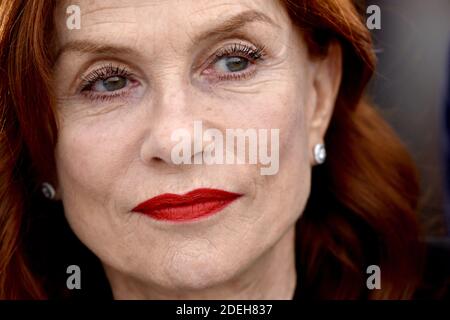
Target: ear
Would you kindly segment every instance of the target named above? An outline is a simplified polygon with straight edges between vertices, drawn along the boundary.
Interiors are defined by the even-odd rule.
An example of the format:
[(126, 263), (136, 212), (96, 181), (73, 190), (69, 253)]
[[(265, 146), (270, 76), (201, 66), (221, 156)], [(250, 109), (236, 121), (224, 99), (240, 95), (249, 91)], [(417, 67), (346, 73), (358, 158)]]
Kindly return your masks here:
[(313, 154), (312, 150), (316, 144), (324, 143), (324, 138), (332, 116), (342, 77), (342, 49), (338, 42), (334, 42), (329, 45), (327, 56), (314, 59), (315, 66), (312, 77), (312, 99), (309, 105), (310, 109), (308, 113), (308, 129), (310, 157), (311, 164), (314, 164)]

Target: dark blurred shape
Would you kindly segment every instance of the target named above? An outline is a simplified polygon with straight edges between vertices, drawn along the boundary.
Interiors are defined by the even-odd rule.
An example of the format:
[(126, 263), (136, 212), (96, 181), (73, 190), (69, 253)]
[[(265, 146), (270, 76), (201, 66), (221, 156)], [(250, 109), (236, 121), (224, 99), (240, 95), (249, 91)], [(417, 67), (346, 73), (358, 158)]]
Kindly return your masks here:
[(449, 46), (448, 66), (447, 83), (447, 89), (446, 96), (444, 104), (445, 115), (445, 138), (444, 147), (446, 166), (446, 182), (445, 205), (445, 210), (448, 235), (450, 232), (450, 44)]
[(420, 287), (413, 298), (421, 300), (434, 300), (439, 299), (450, 300), (450, 239), (438, 238), (431, 238), (426, 241), (426, 247), (427, 251), (425, 268), (422, 282)]
[(442, 109), (442, 99), (445, 85), (448, 41), (450, 37), (450, 0), (432, 0), (428, 1), (418, 0), (376, 0), (367, 2), (367, 6), (374, 4), (381, 8), (381, 29), (373, 31), (379, 62), (376, 76), (370, 87), (373, 100), (387, 120), (393, 127), (408, 147), (417, 163), (421, 175), (422, 199), (421, 217), (427, 234), (433, 236), (444, 236), (447, 232), (444, 216), (444, 184), (445, 164), (441, 146), (443, 142), (442, 127), (444, 121)]

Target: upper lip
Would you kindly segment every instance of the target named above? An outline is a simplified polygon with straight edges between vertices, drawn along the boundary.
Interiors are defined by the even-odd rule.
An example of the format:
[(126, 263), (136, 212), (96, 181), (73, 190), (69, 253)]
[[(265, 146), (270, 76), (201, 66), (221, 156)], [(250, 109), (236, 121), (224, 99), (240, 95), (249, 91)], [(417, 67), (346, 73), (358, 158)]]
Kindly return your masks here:
[(161, 194), (145, 201), (137, 205), (137, 206), (131, 210), (135, 212), (150, 213), (164, 208), (190, 206), (196, 204), (215, 201), (231, 201), (243, 195), (218, 189), (200, 188), (181, 195), (170, 193)]

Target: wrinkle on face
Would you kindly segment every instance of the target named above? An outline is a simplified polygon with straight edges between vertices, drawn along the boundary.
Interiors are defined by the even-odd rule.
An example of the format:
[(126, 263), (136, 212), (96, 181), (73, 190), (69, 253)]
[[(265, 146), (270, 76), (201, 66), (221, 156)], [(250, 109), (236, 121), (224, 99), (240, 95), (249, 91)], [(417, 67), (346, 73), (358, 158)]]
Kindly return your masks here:
[[(307, 58), (307, 48), (301, 37), (293, 28), (288, 16), (275, 1), (236, 0), (124, 1), (102, 2), (80, 1), (83, 21), (81, 30), (70, 32), (64, 29), (64, 21), (59, 23), (58, 35), (61, 47), (78, 41), (78, 49), (61, 53), (60, 60), (55, 67), (56, 88), (60, 116), (63, 121), (55, 154), (58, 164), (58, 176), (62, 184), (65, 213), (74, 232), (115, 275), (112, 280), (122, 277), (140, 288), (147, 286), (156, 291), (166, 292), (176, 288), (198, 290), (232, 283), (245, 284), (245, 288), (253, 288), (265, 276), (258, 268), (265, 270), (260, 263), (276, 245), (301, 214), (309, 192), (309, 169), (304, 112), (312, 81), (310, 62)], [(181, 127), (191, 131), (194, 120), (203, 120), (204, 129), (214, 128), (222, 132), (229, 128), (251, 128), (280, 129), (280, 171), (276, 176), (262, 177), (258, 166), (245, 165), (189, 166), (176, 166), (169, 161), (171, 131)], [(138, 203), (162, 193), (183, 193), (198, 187), (219, 188), (245, 195), (210, 222), (174, 225), (157, 222), (146, 216), (131, 212)], [(267, 54), (252, 77), (237, 81), (208, 81), (200, 71), (218, 49), (235, 42), (266, 44)], [(131, 98), (99, 101), (81, 96), (76, 90), (79, 76), (98, 65), (111, 61), (123, 64), (132, 70), (141, 85)], [(229, 38), (210, 37), (197, 43), (193, 40), (227, 17), (247, 10), (259, 10), (269, 16), (280, 28), (259, 22), (253, 22)], [(259, 270), (248, 274), (242, 279), (242, 273), (249, 270)]]

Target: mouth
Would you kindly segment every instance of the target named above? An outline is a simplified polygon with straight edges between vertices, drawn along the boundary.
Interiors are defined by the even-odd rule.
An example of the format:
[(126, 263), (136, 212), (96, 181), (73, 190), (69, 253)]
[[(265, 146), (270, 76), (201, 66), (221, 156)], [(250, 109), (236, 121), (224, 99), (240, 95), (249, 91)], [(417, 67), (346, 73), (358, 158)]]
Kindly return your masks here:
[(158, 220), (164, 220), (178, 222), (193, 220), (209, 216), (219, 212), (243, 195), (216, 189), (200, 188), (181, 195), (168, 193), (159, 195), (143, 202), (136, 206), (132, 211), (144, 214)]

